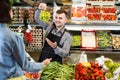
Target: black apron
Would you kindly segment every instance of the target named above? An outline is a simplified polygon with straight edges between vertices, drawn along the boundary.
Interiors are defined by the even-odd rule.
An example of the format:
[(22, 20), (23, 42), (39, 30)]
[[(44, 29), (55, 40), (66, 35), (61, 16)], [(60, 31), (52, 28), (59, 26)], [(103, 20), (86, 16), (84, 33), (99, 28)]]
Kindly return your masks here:
[[(42, 62), (44, 59), (48, 58), (52, 58), (51, 62), (52, 61), (56, 61), (60, 63), (62, 63), (62, 57), (58, 56), (60, 55), (55, 54), (55, 53), (52, 47), (50, 47), (48, 43), (45, 41), (44, 48), (43, 46), (42, 51), (39, 58), (38, 62)], [(63, 34), (60, 36), (55, 35), (52, 33), (51, 33), (54, 28), (55, 27), (53, 27), (47, 37), (49, 39), (53, 42), (57, 42), (57, 46), (62, 47), (60, 44), (60, 41), (62, 37), (66, 30), (64, 30)]]

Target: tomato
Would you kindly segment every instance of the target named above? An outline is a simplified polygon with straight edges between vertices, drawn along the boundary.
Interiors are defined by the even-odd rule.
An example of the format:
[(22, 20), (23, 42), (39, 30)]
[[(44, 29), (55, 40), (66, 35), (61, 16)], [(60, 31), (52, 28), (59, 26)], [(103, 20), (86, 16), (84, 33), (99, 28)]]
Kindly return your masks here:
[(25, 73), (25, 77), (27, 78), (31, 78), (31, 74), (29, 73)]
[(39, 73), (34, 73), (33, 72), (32, 77), (36, 79), (39, 78)]

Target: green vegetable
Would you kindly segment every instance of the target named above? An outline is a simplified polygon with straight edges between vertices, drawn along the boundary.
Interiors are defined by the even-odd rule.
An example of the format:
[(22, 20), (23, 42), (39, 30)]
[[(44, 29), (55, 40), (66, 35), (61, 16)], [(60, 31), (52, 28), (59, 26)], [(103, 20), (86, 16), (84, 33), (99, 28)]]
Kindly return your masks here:
[[(106, 77), (109, 79), (113, 77), (114, 77), (113, 73), (116, 69), (120, 67), (120, 63), (110, 60), (106, 60), (105, 62), (105, 66), (110, 69), (109, 70), (106, 74)], [(120, 78), (120, 77), (119, 76), (119, 78)], [(119, 79), (118, 78), (118, 80), (119, 80)]]
[(111, 37), (109, 33), (110, 32), (104, 31), (99, 31), (97, 32), (98, 42), (98, 46), (103, 48), (108, 47), (112, 46), (111, 45)]
[(114, 74), (110, 72), (109, 72), (107, 74), (106, 72), (106, 77), (109, 79), (115, 76), (112, 75)]
[(73, 36), (72, 37), (72, 44), (73, 48), (75, 46), (80, 46), (81, 44), (81, 36), (79, 35), (75, 35)]
[(51, 16), (49, 12), (47, 11), (42, 10), (40, 13), (39, 18), (39, 19), (44, 21), (47, 22), (49, 21)]
[(40, 80), (70, 80), (74, 79), (74, 67), (70, 65), (62, 64), (57, 63), (59, 62), (52, 62), (50, 63), (46, 66), (43, 68)]

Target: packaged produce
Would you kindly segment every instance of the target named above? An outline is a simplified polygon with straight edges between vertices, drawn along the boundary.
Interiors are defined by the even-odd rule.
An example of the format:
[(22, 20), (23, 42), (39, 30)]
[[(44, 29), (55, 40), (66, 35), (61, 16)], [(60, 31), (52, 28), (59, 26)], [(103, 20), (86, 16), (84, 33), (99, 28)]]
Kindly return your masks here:
[(116, 13), (116, 7), (114, 6), (103, 6), (102, 8), (102, 12), (105, 13)]
[(91, 6), (87, 6), (87, 13), (100, 13), (101, 11), (101, 7), (98, 5), (93, 5)]
[(110, 34), (110, 31), (97, 31), (97, 37), (98, 47), (101, 48), (105, 49), (106, 48), (111, 48), (112, 46), (112, 38)]
[(101, 6), (97, 5), (87, 5), (87, 20), (90, 21), (92, 20), (96, 21), (101, 20)]
[(86, 20), (86, 12), (85, 7), (86, 9), (86, 4), (80, 3), (76, 4), (72, 4), (71, 11), (71, 22), (85, 22)]
[(108, 69), (108, 71), (105, 75), (105, 80), (120, 80), (120, 63), (112, 60), (113, 59), (106, 59), (104, 63), (104, 64)]
[(79, 35), (73, 35), (72, 38), (72, 47), (80, 47), (81, 45), (81, 36)]
[(112, 45), (114, 49), (119, 50), (120, 48), (120, 35), (114, 34), (112, 34)]

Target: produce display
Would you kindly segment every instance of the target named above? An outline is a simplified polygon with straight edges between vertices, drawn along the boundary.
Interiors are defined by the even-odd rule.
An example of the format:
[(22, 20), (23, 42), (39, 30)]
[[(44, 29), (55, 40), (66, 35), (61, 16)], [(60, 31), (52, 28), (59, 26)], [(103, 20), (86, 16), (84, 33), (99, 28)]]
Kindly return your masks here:
[(94, 14), (88, 14), (87, 16), (89, 21), (90, 20), (100, 20), (101, 18), (101, 14), (99, 13), (92, 13)]
[(86, 21), (86, 9), (85, 11), (86, 4), (84, 3), (79, 3), (77, 4), (72, 4), (71, 11), (71, 22), (72, 22), (79, 21), (77, 22), (82, 21)]
[(102, 9), (103, 13), (116, 13), (116, 7), (114, 6), (103, 6)]
[[(116, 79), (115, 75), (117, 75), (117, 74), (113, 74), (116, 73), (114, 71), (118, 69), (120, 67), (120, 63), (114, 61), (110, 59), (109, 59), (107, 60), (106, 60), (104, 64), (105, 64), (105, 65), (108, 69), (108, 71), (105, 76), (106, 78), (106, 80), (110, 80), (108, 79), (115, 80), (120, 80), (120, 74), (118, 73), (118, 76)], [(119, 72), (119, 70), (117, 71)]]
[[(71, 17), (71, 22), (80, 21), (87, 21), (85, 20), (90, 21), (115, 21), (117, 20), (117, 16), (116, 14), (117, 10), (115, 5), (114, 4), (114, 0), (102, 0), (103, 1), (99, 0), (88, 0), (86, 4), (86, 0), (85, 1), (73, 0), (74, 1), (68, 0), (70, 1), (66, 0), (61, 0), (61, 3), (62, 1), (64, 5), (64, 2), (74, 2), (70, 4), (72, 5), (67, 5), (67, 6), (65, 5), (60, 8), (67, 10), (66, 11), (71, 14), (68, 14), (69, 17)], [(23, 19), (22, 19), (24, 15), (25, 10), (29, 11), (28, 12), (28, 22), (33, 23), (35, 22), (34, 17), (35, 9), (37, 8), (29, 7), (13, 7), (13, 23), (22, 23), (23, 21)], [(46, 22), (47, 22), (52, 19), (52, 16), (49, 16), (53, 14), (53, 8), (49, 6), (47, 10), (48, 11), (42, 11), (41, 17), (39, 17), (40, 19), (45, 21)], [(40, 2), (35, 2), (34, 6), (35, 5), (37, 7), (39, 3)], [(99, 2), (95, 5), (94, 1), (95, 2), (97, 1)], [(113, 2), (112, 4), (106, 3), (108, 2)], [(103, 4), (100, 2), (102, 2), (105, 4)], [(94, 4), (91, 3), (93, 2)], [(103, 2), (106, 1), (105, 2), (105, 3)]]
[(87, 8), (88, 13), (100, 13), (101, 8), (99, 7), (101, 6), (91, 6)]
[(112, 41), (111, 36), (109, 31), (97, 31), (97, 37), (98, 41), (97, 39), (98, 43), (98, 47), (102, 48), (111, 47), (112, 47)]
[(120, 35), (114, 35), (113, 33), (112, 38), (112, 42), (113, 48), (119, 50), (120, 48)]
[(28, 80), (39, 80), (40, 78), (40, 73), (30, 72), (25, 72), (25, 79)]
[(83, 7), (81, 6), (82, 7), (77, 7), (73, 6), (71, 10), (72, 16), (72, 17), (76, 17), (81, 18), (85, 17), (85, 10), (83, 5)]
[[(25, 75), (24, 76), (8, 79), (11, 80), (120, 80), (120, 63), (118, 62), (116, 62), (109, 58), (104, 58), (103, 62), (103, 64), (101, 65), (99, 65), (99, 62), (92, 62), (94, 61), (88, 62), (82, 62), (74, 64), (60, 64), (57, 62), (51, 62), (47, 65), (44, 67), (43, 68), (40, 72), (37, 73), (33, 72), (25, 72)], [(103, 58), (99, 59), (102, 60)]]
[(87, 8), (87, 14), (88, 20), (108, 20), (115, 21), (117, 17), (116, 16), (116, 7), (114, 6), (101, 6), (103, 7), (99, 6), (90, 6), (88, 7)]
[(116, 7), (114, 6), (103, 6), (102, 9), (102, 19), (105, 20), (110, 20), (115, 21), (117, 17), (116, 16)]
[(52, 62), (50, 63), (46, 66), (43, 68), (41, 75), (40, 80), (70, 80), (74, 79), (74, 65), (69, 64), (69, 65), (64, 64), (60, 64), (56, 62)]
[(117, 19), (116, 15), (114, 14), (103, 14), (102, 16), (103, 20), (112, 20), (113, 21)]
[(80, 48), (81, 44), (81, 36), (79, 35), (73, 35), (72, 38), (72, 47), (78, 47), (79, 46)]
[[(31, 33), (32, 37), (33, 38), (29, 37), (27, 38), (31, 40), (32, 38), (32, 42), (27, 45), (29, 46), (26, 46), (26, 51), (30, 52), (29, 51), (41, 50), (43, 46), (43, 31), (40, 27), (40, 29), (36, 29), (37, 26), (32, 26), (32, 35)], [(10, 26), (9, 28), (13, 31), (18, 33), (19, 31), (19, 27), (15, 26), (17, 27)], [(26, 34), (26, 36), (27, 36), (27, 35)]]
[[(88, 2), (88, 5), (86, 5), (86, 12), (87, 16), (86, 14), (87, 18), (87, 21), (98, 21), (102, 22), (106, 21), (110, 22), (108, 21), (115, 22), (117, 21), (117, 15), (116, 14), (117, 10), (115, 5), (114, 4), (114, 0), (101, 0), (103, 1), (99, 0), (88, 0), (87, 4)], [(97, 3), (97, 4), (94, 3), (98, 2)], [(111, 3), (112, 4), (109, 3), (110, 1)]]
[[(96, 40), (97, 46), (96, 44), (97, 48), (95, 48), (99, 50), (108, 49), (112, 49), (113, 46), (114, 50), (119, 50), (120, 48), (120, 35), (111, 34), (111, 31), (107, 31), (103, 30), (101, 31), (96, 31)], [(80, 34), (76, 34), (72, 36), (72, 45), (71, 45), (73, 49), (76, 48), (81, 48), (82, 46), (82, 42), (81, 35)], [(85, 41), (86, 40), (82, 40), (87, 44), (89, 43), (87, 42), (91, 40), (89, 40)], [(93, 43), (93, 40), (92, 41)]]
[(101, 15), (100, 10), (101, 12), (101, 7), (99, 6), (87, 6), (87, 16), (88, 20), (101, 20)]
[[(91, 65), (89, 66), (85, 66), (81, 63), (78, 63), (75, 68), (75, 80), (105, 80), (104, 72), (100, 67), (99, 65), (94, 63), (95, 62), (90, 62)], [(88, 62), (88, 64), (89, 64), (89, 63)]]
[(31, 7), (13, 7), (13, 16), (12, 23), (23, 23), (23, 19), (25, 15), (27, 15), (28, 21), (28, 22), (33, 23), (35, 22), (34, 17), (35, 9)]

